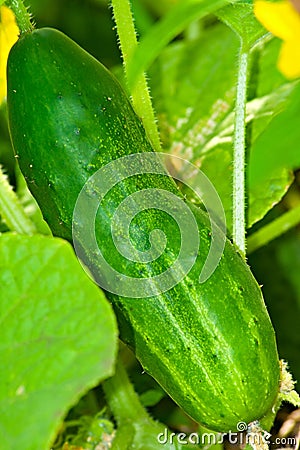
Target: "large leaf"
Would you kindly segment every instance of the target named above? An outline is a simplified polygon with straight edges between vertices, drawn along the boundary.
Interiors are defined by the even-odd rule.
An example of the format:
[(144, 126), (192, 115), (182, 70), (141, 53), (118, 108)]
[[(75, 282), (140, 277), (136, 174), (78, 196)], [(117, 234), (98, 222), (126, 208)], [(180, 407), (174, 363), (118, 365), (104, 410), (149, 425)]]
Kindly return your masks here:
[(0, 424), (1, 448), (8, 450), (43, 450), (48, 449), (66, 412), (89, 389), (113, 373), (117, 337), (115, 320), (110, 306), (97, 286), (86, 276), (68, 243), (60, 239), (38, 236), (28, 237), (7, 233), (0, 236), (0, 317), (1, 327), (0, 351), (1, 355), (0, 376)]
[[(205, 30), (203, 38), (190, 42), (182, 41), (171, 45), (166, 49), (151, 73), (153, 99), (158, 115), (160, 128), (164, 146), (167, 151), (187, 159), (199, 166), (215, 186), (221, 198), (225, 210), (228, 229), (231, 230), (232, 214), (232, 179), (233, 141), (236, 71), (236, 57), (239, 45), (237, 37), (224, 25), (218, 25)], [(246, 119), (251, 129), (250, 144), (255, 142), (274, 118), (284, 110), (295, 88), (295, 83), (288, 83), (277, 75), (276, 62), (278, 48), (270, 42), (271, 49), (268, 55), (268, 63), (263, 62), (262, 68), (258, 81), (257, 92), (261, 95), (248, 102)], [(265, 165), (263, 176), (259, 180), (256, 176), (256, 169), (251, 160), (247, 163), (248, 199), (247, 223), (248, 227), (263, 217), (284, 195), (292, 180), (288, 167), (282, 166), (271, 172)]]
[(253, 13), (253, 4), (251, 0), (245, 0), (243, 1), (239, 1), (235, 4), (227, 6), (223, 8), (217, 13), (218, 17), (232, 29), (240, 38), (242, 42), (243, 47), (248, 49), (260, 38), (267, 32), (262, 25), (258, 22)]
[[(133, 86), (138, 77), (143, 71), (147, 71), (150, 66), (167, 44), (179, 34), (192, 22), (200, 19), (210, 13), (212, 13), (230, 2), (227, 0), (181, 0), (160, 20), (156, 23), (141, 41), (130, 62), (127, 73), (129, 85)], [(232, 3), (237, 0), (231, 0)]]
[(251, 159), (250, 182), (253, 182), (253, 178), (260, 180), (264, 178), (264, 172), (267, 168), (268, 172), (273, 173), (277, 172), (282, 167), (287, 167), (290, 169), (296, 169), (300, 168), (300, 150), (299, 146), (300, 138), (299, 120), (300, 110), (300, 83), (294, 91), (292, 98), (286, 110), (276, 117), (271, 124), (260, 136), (255, 142), (252, 148)]
[(233, 111), (235, 95), (235, 83), (236, 75), (235, 64), (239, 43), (233, 33), (224, 26), (220, 25), (206, 30), (202, 39), (189, 42), (182, 41), (171, 45), (166, 49), (151, 73), (152, 94), (159, 117), (159, 125), (162, 132), (164, 146), (169, 147), (171, 152), (187, 158), (194, 162), (201, 156), (206, 145), (214, 136), (218, 135), (220, 125), (225, 118)]
[[(280, 114), (267, 115), (263, 118), (259, 120), (254, 120), (252, 128), (252, 144), (249, 163), (248, 180), (250, 192), (264, 210), (267, 204), (263, 198), (275, 190), (279, 193), (284, 186), (282, 182), (284, 173), (288, 175), (286, 182), (285, 189), (286, 191), (292, 178), (289, 174), (291, 171), (300, 167), (299, 146), (300, 133), (297, 123), (297, 117), (300, 111), (300, 86), (297, 82), (291, 83), (287, 83), (276, 67), (278, 55), (281, 43), (276, 38), (263, 49), (260, 59), (260, 70), (258, 76), (258, 82), (257, 91), (258, 95), (264, 96), (271, 91), (275, 92), (282, 91), (283, 102), (276, 101), (280, 109), (275, 112), (280, 112)], [(268, 177), (271, 182), (268, 187), (265, 181)], [(285, 95), (283, 89), (292, 89), (290, 93), (285, 90)]]

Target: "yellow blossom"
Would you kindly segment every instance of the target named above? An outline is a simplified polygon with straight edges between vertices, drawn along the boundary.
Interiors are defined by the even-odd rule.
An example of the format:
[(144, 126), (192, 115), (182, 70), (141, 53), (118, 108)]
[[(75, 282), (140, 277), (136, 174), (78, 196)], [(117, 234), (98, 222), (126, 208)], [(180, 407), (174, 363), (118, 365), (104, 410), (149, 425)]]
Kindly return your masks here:
[(6, 72), (7, 60), (10, 49), (17, 40), (19, 32), (15, 19), (14, 15), (10, 9), (5, 6), (1, 6), (0, 9), (0, 106), (6, 96)]
[(292, 2), (287, 0), (274, 3), (262, 0), (256, 0), (254, 6), (254, 13), (258, 20), (274, 35), (283, 40), (278, 62), (278, 68), (287, 78), (291, 79), (300, 77), (300, 14), (294, 6)]

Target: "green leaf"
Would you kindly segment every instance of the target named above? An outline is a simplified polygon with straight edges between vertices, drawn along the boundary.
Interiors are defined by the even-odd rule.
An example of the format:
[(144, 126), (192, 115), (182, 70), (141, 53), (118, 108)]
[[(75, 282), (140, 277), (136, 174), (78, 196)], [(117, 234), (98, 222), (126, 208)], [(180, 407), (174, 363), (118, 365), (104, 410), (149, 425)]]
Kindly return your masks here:
[(18, 198), (9, 183), (8, 178), (2, 170), (0, 165), (0, 212), (2, 219), (9, 229), (16, 231), (21, 234), (32, 234), (36, 232), (36, 229), (34, 225), (25, 213), (25, 212)]
[[(225, 210), (228, 229), (231, 230), (232, 218), (232, 153), (236, 72), (236, 57), (239, 45), (238, 38), (225, 26), (220, 24), (211, 27), (205, 31), (202, 38), (191, 42), (180, 41), (168, 46), (151, 71), (151, 87), (155, 108), (157, 112), (164, 150), (193, 162), (207, 175), (216, 188), (221, 198)], [(254, 97), (247, 105), (246, 120), (251, 130), (250, 144), (255, 142), (278, 114), (282, 113), (295, 89), (295, 83), (287, 83), (278, 73), (275, 64), (278, 48), (270, 41), (270, 49), (262, 54), (262, 68), (259, 74), (257, 92), (261, 97)], [(250, 158), (247, 165), (248, 195), (247, 225), (249, 227), (262, 218), (284, 195), (293, 180), (288, 167), (282, 166), (275, 172), (268, 170), (265, 164), (263, 176), (259, 180), (256, 176), (256, 170)], [(267, 53), (267, 62), (263, 57)], [(251, 145), (248, 154), (252, 152)], [(180, 171), (180, 167), (175, 169)]]
[(266, 30), (257, 20), (254, 15), (253, 10), (253, 2), (250, 0), (246, 0), (244, 1), (239, 1), (235, 4), (226, 6), (217, 12), (217, 16), (225, 23), (238, 35), (241, 40), (243, 44), (244, 49), (250, 49), (253, 44), (261, 37), (266, 34)]
[(255, 72), (254, 76), (257, 78), (256, 93), (258, 97), (262, 97), (269, 94), (287, 82), (286, 78), (279, 71), (277, 67), (277, 63), (279, 55), (281, 49), (282, 41), (273, 37), (270, 41), (259, 50), (258, 59), (259, 67), (254, 68)]
[(286, 393), (283, 397), (284, 401), (291, 403), (294, 406), (298, 408), (300, 407), (300, 397), (298, 393), (294, 390), (293, 390), (287, 394)]
[[(258, 221), (262, 219), (265, 215), (274, 205), (280, 201), (283, 196), (288, 190), (294, 178), (292, 172), (283, 167), (284, 168), (280, 168), (272, 173), (268, 172), (267, 177), (264, 177), (258, 184), (255, 179), (250, 177), (248, 184), (249, 193), (247, 215), (247, 224), (249, 228)], [(253, 175), (254, 169), (250, 163), (249, 170)]]
[(164, 47), (174, 38), (179, 34), (193, 21), (198, 20), (210, 13), (214, 12), (229, 2), (229, 0), (181, 0), (160, 20), (156, 23), (141, 41), (130, 62), (127, 73), (129, 86), (132, 88), (139, 75), (148, 69), (152, 63), (158, 56)]
[(171, 44), (164, 52), (150, 73), (151, 87), (155, 108), (158, 114), (159, 121), (164, 147), (169, 148), (171, 153), (175, 153), (194, 162), (203, 155), (205, 147), (219, 132), (220, 125), (227, 116), (234, 110), (236, 71), (235, 65), (239, 44), (235, 35), (225, 26), (220, 24), (206, 30), (202, 38), (192, 41)]
[(252, 147), (250, 162), (250, 181), (252, 184), (260, 182), (264, 177), (265, 170), (272, 174), (277, 172), (282, 167), (286, 167), (292, 170), (300, 167), (300, 154), (299, 150), (300, 130), (299, 126), (300, 104), (300, 84), (298, 84), (294, 91), (290, 102), (286, 110), (276, 117), (274, 119), (270, 125), (259, 137), (255, 142)]
[[(275, 94), (277, 98), (273, 97), (272, 104), (268, 114), (267, 110), (263, 117), (256, 118), (252, 124), (252, 146), (250, 152), (248, 176), (248, 184), (250, 192), (250, 196), (249, 200), (250, 204), (254, 201), (258, 204), (259, 214), (255, 215), (251, 213), (251, 205), (249, 211), (249, 225), (252, 225), (256, 221), (263, 216), (262, 211), (268, 212), (266, 208), (270, 201), (265, 202), (264, 197), (269, 195), (269, 200), (272, 200), (272, 192), (277, 193), (274, 199), (285, 192), (289, 186), (292, 179), (291, 171), (298, 166), (293, 164), (292, 160), (298, 158), (298, 150), (297, 152), (298, 140), (296, 135), (293, 146), (288, 145), (283, 149), (282, 142), (287, 134), (287, 126), (289, 125), (284, 118), (289, 110), (291, 101), (293, 102), (299, 93), (299, 87), (297, 87), (297, 82), (287, 83), (286, 80), (277, 69), (277, 63), (281, 43), (275, 38), (262, 49), (259, 60), (260, 64), (258, 74), (257, 95), (263, 98), (271, 97)], [(293, 131), (297, 136), (297, 126)], [(278, 133), (276, 137), (273, 133)], [(274, 93), (278, 92), (279, 96)]]
[(110, 306), (101, 292), (84, 273), (69, 244), (63, 240), (37, 235), (30, 237), (5, 233), (0, 238), (0, 311), (1, 331), (0, 350), (1, 356), (0, 377), (1, 381), (0, 394), (0, 425), (1, 445), (4, 450), (47, 450), (54, 439), (63, 418), (67, 411), (88, 390), (113, 373), (117, 336), (115, 319)]
[[(77, 430), (76, 426), (72, 427), (76, 433), (74, 436), (70, 433), (67, 437), (68, 447), (69, 450), (76, 448), (83, 448), (87, 450), (98, 449), (103, 449), (110, 448), (115, 435), (114, 424), (104, 417), (105, 412), (103, 410), (98, 412), (93, 416), (89, 416), (81, 415), (77, 422), (79, 426)], [(68, 423), (66, 421), (65, 426), (67, 427)], [(72, 420), (74, 426), (76, 422)], [(90, 393), (94, 393), (94, 391), (90, 391)], [(74, 415), (74, 408), (72, 412)], [(99, 445), (101, 444), (107, 444), (105, 445)]]

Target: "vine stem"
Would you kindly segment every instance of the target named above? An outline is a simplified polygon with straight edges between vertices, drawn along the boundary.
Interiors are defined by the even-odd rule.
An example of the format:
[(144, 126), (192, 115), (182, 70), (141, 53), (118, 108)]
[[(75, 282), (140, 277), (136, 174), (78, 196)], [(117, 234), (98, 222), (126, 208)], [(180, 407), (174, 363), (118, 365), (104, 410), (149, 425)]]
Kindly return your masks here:
[(20, 30), (21, 35), (32, 31), (34, 27), (30, 20), (30, 15), (22, 0), (7, 0), (6, 3), (8, 7), (12, 10), (16, 18), (16, 21), (18, 26)]
[[(130, 64), (132, 56), (138, 45), (131, 7), (130, 0), (111, 0), (115, 21), (117, 28), (126, 77), (128, 73), (128, 65)], [(154, 112), (147, 83), (145, 74), (141, 74), (138, 78), (131, 92), (132, 102), (135, 111), (142, 121), (149, 139), (154, 149), (157, 151), (161, 151), (161, 145)]]
[(288, 211), (277, 218), (254, 233), (248, 238), (247, 243), (248, 253), (251, 253), (263, 246), (267, 244), (271, 241), (280, 236), (291, 229), (300, 224), (300, 204), (298, 206)]
[(233, 240), (243, 256), (245, 257), (246, 250), (245, 227), (245, 131), (246, 127), (245, 123), (247, 94), (247, 81), (249, 58), (249, 52), (244, 48), (242, 43), (239, 57), (238, 72), (237, 89), (235, 111), (233, 166)]
[(119, 425), (127, 421), (137, 422), (142, 419), (146, 419), (149, 417), (140, 402), (138, 396), (135, 392), (119, 356), (117, 361), (115, 373), (112, 377), (103, 382), (103, 389), (108, 403), (111, 409), (113, 414)]
[(33, 223), (26, 215), (22, 206), (19, 201), (17, 196), (8, 182), (7, 178), (0, 166), (0, 214), (3, 220), (9, 228), (10, 230), (15, 231), (20, 234), (32, 235), (37, 231)]

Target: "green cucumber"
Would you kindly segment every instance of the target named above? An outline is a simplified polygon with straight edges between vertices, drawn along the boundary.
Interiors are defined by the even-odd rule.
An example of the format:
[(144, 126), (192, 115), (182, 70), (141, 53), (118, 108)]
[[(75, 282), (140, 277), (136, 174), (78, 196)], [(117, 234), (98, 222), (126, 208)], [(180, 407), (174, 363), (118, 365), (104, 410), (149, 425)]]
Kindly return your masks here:
[[(227, 238), (221, 261), (210, 279), (199, 285), (199, 274), (210, 248), (211, 230), (207, 214), (190, 205), (201, 239), (200, 250), (193, 268), (177, 285), (165, 292), (151, 297), (130, 298), (106, 292), (117, 314), (121, 339), (132, 348), (143, 367), (192, 418), (208, 428), (222, 432), (235, 431), (239, 421), (248, 422), (261, 419), (273, 406), (279, 391), (279, 364), (274, 333), (259, 287), (247, 265)], [(152, 152), (143, 128), (120, 85), (107, 69), (62, 33), (52, 29), (41, 29), (23, 35), (11, 50), (8, 62), (8, 111), (11, 136), (16, 156), (29, 187), (54, 234), (72, 241), (72, 218), (77, 199), (86, 181), (100, 168), (113, 161), (130, 154)], [(137, 191), (152, 188), (171, 192), (187, 205), (173, 180), (167, 175), (146, 173), (125, 179), (112, 189), (103, 200), (96, 216), (95, 227), (97, 241), (104, 255), (115, 269), (137, 278), (155, 276), (168, 268), (180, 250), (180, 235), (175, 221), (165, 212), (148, 207), (133, 219), (130, 230), (132, 243), (141, 251), (149, 250), (149, 233), (156, 228), (162, 229), (168, 238), (164, 253), (154, 262), (137, 263), (127, 260), (116, 252), (110, 233), (111, 218), (120, 202)], [(84, 248), (83, 242), (82, 255), (96, 279), (101, 270), (96, 253)], [(90, 196), (96, 195), (91, 189)]]

